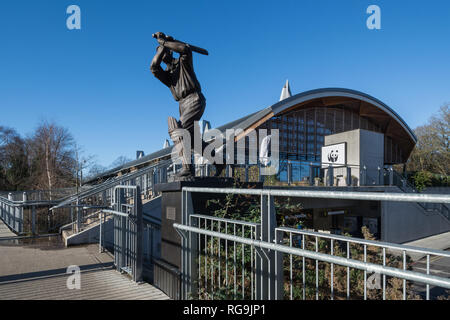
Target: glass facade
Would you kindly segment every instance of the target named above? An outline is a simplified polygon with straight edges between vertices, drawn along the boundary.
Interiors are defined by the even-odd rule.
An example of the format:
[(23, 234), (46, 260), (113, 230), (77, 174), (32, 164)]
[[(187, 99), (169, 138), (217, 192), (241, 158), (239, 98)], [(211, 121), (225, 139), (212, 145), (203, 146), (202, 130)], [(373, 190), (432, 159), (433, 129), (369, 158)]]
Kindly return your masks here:
[[(299, 160), (320, 162), (321, 147), (324, 145), (324, 137), (328, 135), (356, 129), (363, 129), (383, 133), (382, 129), (374, 122), (369, 118), (362, 116), (343, 105), (338, 105), (329, 107), (313, 107), (290, 111), (284, 114), (278, 115), (273, 117), (261, 125), (259, 129), (267, 129), (269, 134), (271, 129), (279, 129), (280, 145), (280, 155), (281, 159)], [(391, 138), (385, 136), (385, 164), (401, 163), (402, 156), (400, 148), (393, 142)]]

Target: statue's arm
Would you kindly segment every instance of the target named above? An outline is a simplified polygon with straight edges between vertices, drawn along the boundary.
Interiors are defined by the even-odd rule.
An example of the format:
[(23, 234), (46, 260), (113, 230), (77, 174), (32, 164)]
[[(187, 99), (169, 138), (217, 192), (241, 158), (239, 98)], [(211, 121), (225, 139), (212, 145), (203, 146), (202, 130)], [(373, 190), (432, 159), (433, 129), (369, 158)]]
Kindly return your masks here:
[(162, 70), (161, 64), (165, 48), (161, 46), (158, 46), (157, 51), (157, 52), (152, 60), (151, 64), (150, 69), (153, 75), (157, 78), (167, 86), (170, 86), (169, 76), (166, 71)]
[(160, 65), (162, 61), (164, 51), (164, 47), (160, 46), (158, 46), (157, 49), (157, 51), (155, 55), (152, 60), (150, 68), (153, 74), (156, 76), (155, 73), (156, 72), (160, 69), (162, 70), (162, 69)]
[(173, 51), (182, 54), (187, 53), (191, 50), (190, 49), (185, 43), (174, 40), (168, 40), (163, 42), (163, 46)]
[(176, 52), (182, 54), (191, 52), (191, 50), (187, 44), (176, 40), (174, 39), (170, 36), (168, 36), (161, 32), (156, 32), (155, 36), (160, 45), (168, 49)]

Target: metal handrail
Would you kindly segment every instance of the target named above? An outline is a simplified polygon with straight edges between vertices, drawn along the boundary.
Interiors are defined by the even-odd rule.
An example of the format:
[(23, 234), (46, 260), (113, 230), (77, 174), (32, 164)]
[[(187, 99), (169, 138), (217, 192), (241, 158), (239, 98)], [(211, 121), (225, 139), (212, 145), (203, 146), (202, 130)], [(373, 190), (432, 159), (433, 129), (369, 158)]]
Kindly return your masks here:
[[(401, 181), (401, 183), (400, 184), (396, 184), (397, 187), (404, 192), (406, 192), (419, 193), (419, 192), (413, 185), (409, 183), (407, 179), (398, 172), (392, 168), (389, 170), (392, 170), (395, 177)], [(431, 208), (431, 209), (422, 203), (418, 202), (417, 205), (419, 205), (425, 212), (429, 212), (431, 211), (436, 212), (443, 216), (445, 218), (449, 220), (450, 220), (450, 216), (448, 213), (450, 210), (450, 208), (443, 203), (440, 204), (442, 205), (439, 209), (435, 208)], [(444, 211), (448, 212), (447, 213), (446, 215)], [(395, 180), (394, 178), (394, 182), (395, 184)]]
[[(190, 217), (202, 219), (214, 220), (217, 221), (230, 223), (234, 224), (238, 222), (235, 220), (225, 218), (221, 218), (217, 217), (203, 215), (197, 214), (191, 214)], [(242, 221), (238, 221), (240, 225), (244, 225), (254, 227), (259, 225), (258, 223)]]
[(51, 208), (50, 211), (61, 207), (69, 203), (86, 198), (93, 195), (107, 190), (116, 186), (125, 180), (134, 179), (151, 171), (157, 168), (164, 167), (168, 165), (172, 161), (166, 160), (145, 168), (127, 174), (119, 177), (113, 178), (112, 180), (108, 180), (102, 183), (97, 186), (95, 186), (88, 190), (71, 196), (65, 199), (57, 205)]
[(417, 194), (395, 193), (365, 192), (356, 192), (348, 191), (344, 192), (340, 191), (298, 190), (263, 189), (248, 189), (226, 188), (212, 188), (190, 187), (183, 187), (183, 191), (188, 192), (210, 193), (233, 194), (256, 195), (292, 197), (298, 197), (339, 199), (360, 200), (390, 201), (407, 202), (441, 203), (450, 203), (450, 195), (438, 194)]
[(367, 272), (374, 273), (372, 272), (394, 277), (400, 277), (407, 280), (420, 282), (441, 287), (450, 289), (450, 279), (415, 272), (407, 270), (403, 270), (386, 266), (384, 266), (352, 259), (340, 257), (283, 245), (231, 235), (225, 234), (219, 232), (211, 231), (195, 227), (174, 223), (173, 227), (179, 230), (196, 233), (231, 241), (245, 244), (254, 247), (300, 256), (307, 258), (340, 265), (352, 268), (363, 270)]
[[(386, 275), (403, 279), (403, 301), (407, 296), (406, 280), (426, 283), (426, 300), (430, 298), (430, 285), (448, 288), (450, 284), (450, 279), (430, 275), (430, 256), (450, 257), (450, 253), (444, 251), (354, 238), (283, 227), (277, 227), (274, 200), (276, 196), (287, 197), (310, 198), (347, 199), (351, 200), (412, 202), (435, 203), (450, 203), (450, 195), (438, 194), (422, 194), (363, 192), (353, 192), (305, 190), (259, 189), (216, 188), (183, 187), (182, 192), (182, 198), (185, 204), (191, 193), (226, 194), (232, 194), (251, 195), (260, 197), (261, 205), (261, 222), (256, 228), (255, 233), (257, 238), (233, 235), (223, 232), (219, 229), (215, 231), (192, 224), (185, 218), (192, 217), (204, 218), (194, 213), (192, 207), (188, 205), (183, 206), (183, 224), (177, 223), (173, 224), (174, 228), (182, 235), (182, 268), (184, 273), (193, 278), (202, 277), (200, 269), (204, 266), (192, 266), (197, 256), (203, 254), (200, 252), (201, 244), (197, 248), (198, 236), (205, 235), (204, 254), (207, 255), (206, 246), (207, 236), (211, 237), (211, 243), (215, 243), (214, 238), (228, 240), (242, 245), (241, 251), (244, 252), (244, 245), (269, 250), (258, 253), (260, 264), (255, 268), (259, 275), (254, 279), (259, 279), (259, 286), (250, 289), (253, 297), (283, 298), (284, 286), (284, 280), (281, 276), (283, 268), (283, 254), (290, 254), (290, 296), (293, 300), (293, 277), (292, 270), (293, 262), (292, 255), (303, 257), (303, 299), (305, 299), (305, 258), (316, 260), (316, 299), (319, 299), (319, 261), (331, 263), (331, 299), (334, 295), (333, 286), (333, 264), (347, 266), (347, 300), (350, 295), (350, 268), (356, 268), (364, 271), (364, 299), (367, 299), (368, 273), (383, 274), (383, 299), (386, 299)], [(427, 259), (427, 274), (407, 270), (407, 257), (406, 252), (425, 254)], [(401, 251), (403, 260), (402, 267), (393, 268), (386, 266), (386, 250), (393, 251)], [(383, 264), (367, 263), (367, 248), (372, 247), (382, 248)], [(358, 244), (364, 247), (364, 261), (351, 258), (350, 244)], [(347, 248), (347, 258), (333, 254), (334, 245), (338, 241), (346, 242)], [(318, 239), (331, 239), (331, 254), (320, 253)], [(315, 251), (305, 250), (306, 235), (315, 237)], [(183, 291), (185, 295), (197, 287), (187, 280), (183, 284)], [(293, 234), (302, 235), (301, 248), (293, 245)], [(214, 272), (211, 266), (211, 280), (207, 281), (207, 273), (204, 272), (205, 278), (202, 289), (207, 289), (208, 282), (213, 283)], [(285, 245), (284, 233), (289, 233), (289, 246)], [(272, 263), (275, 269), (270, 271), (271, 276), (261, 276), (268, 272), (266, 268), (272, 268)], [(267, 290), (261, 287), (264, 280), (270, 282)], [(242, 295), (244, 299), (244, 280), (241, 280)], [(236, 297), (236, 281), (233, 288)], [(211, 284), (211, 294), (214, 295), (214, 289)], [(244, 268), (244, 257), (240, 268)], [(233, 223), (242, 223), (236, 219)], [(220, 241), (218, 241), (219, 251), (220, 257)], [(205, 271), (207, 262), (205, 257)], [(251, 271), (255, 270), (252, 264)]]
[(113, 210), (105, 209), (101, 210), (102, 213), (104, 213), (116, 215), (123, 217), (127, 217), (126, 218), (130, 217), (130, 214), (128, 214), (121, 212)]
[(44, 201), (40, 200), (24, 201), (14, 200), (10, 200), (1, 196), (0, 197), (0, 202), (3, 202), (11, 206), (20, 207), (25, 206), (29, 206), (36, 205), (34, 206), (43, 205), (48, 205), (56, 203), (58, 203), (58, 200), (46, 200)]
[(330, 239), (364, 245), (385, 248), (395, 250), (411, 252), (426, 254), (434, 255), (444, 257), (450, 257), (450, 252), (446, 251), (439, 250), (433, 249), (427, 249), (419, 247), (406, 245), (402, 245), (385, 242), (364, 239), (360, 239), (343, 236), (342, 235), (326, 234), (312, 231), (302, 230), (286, 227), (279, 227), (274, 230), (296, 234), (313, 236), (321, 238)]

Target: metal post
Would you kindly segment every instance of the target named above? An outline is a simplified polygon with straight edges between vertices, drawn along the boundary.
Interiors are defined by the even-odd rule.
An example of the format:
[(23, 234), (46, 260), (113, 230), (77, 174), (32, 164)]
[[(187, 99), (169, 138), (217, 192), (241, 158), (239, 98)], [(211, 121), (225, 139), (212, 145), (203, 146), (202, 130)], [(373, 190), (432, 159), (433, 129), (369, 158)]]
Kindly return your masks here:
[(245, 170), (244, 168), (245, 172), (245, 182), (248, 182), (249, 180), (249, 171), (248, 164), (245, 164)]
[[(281, 251), (276, 251), (275, 256), (275, 299), (278, 300), (283, 300), (284, 298), (284, 286), (283, 280), (284, 282), (283, 271), (283, 259), (284, 255)], [(283, 232), (281, 231), (277, 231), (275, 235), (275, 243), (278, 244), (282, 244), (283, 242)]]
[(288, 185), (291, 185), (292, 181), (292, 164), (290, 160), (288, 160), (287, 163), (287, 181)]
[(136, 258), (135, 265), (135, 269), (133, 273), (134, 281), (140, 283), (143, 279), (143, 220), (141, 192), (140, 186), (137, 186), (135, 190), (134, 204), (134, 216), (135, 220), (133, 224), (133, 228), (135, 233), (135, 237), (133, 240), (136, 251), (135, 252)]
[(16, 232), (19, 232), (19, 207), (15, 206), (13, 206), (13, 212), (14, 216), (13, 223), (14, 223), (13, 228)]
[[(261, 282), (259, 290), (260, 290), (260, 294), (259, 298), (262, 300), (267, 300), (269, 296), (268, 293), (268, 276), (269, 272), (268, 261), (268, 250), (261, 249), (261, 255), (260, 274), (261, 276), (259, 280)], [(268, 201), (268, 196), (264, 195), (261, 195), (261, 241), (268, 241), (269, 235), (268, 229), (268, 225), (267, 221), (269, 217), (268, 209), (267, 205)]]
[[(262, 241), (273, 243), (275, 239), (276, 217), (274, 202), (273, 196), (261, 195), (261, 213)], [(271, 300), (276, 298), (276, 281), (275, 258), (275, 254), (273, 251), (262, 249), (263, 253), (267, 258), (263, 265), (262, 276), (264, 280), (262, 290), (264, 300), (268, 299)]]
[(24, 210), (24, 206), (20, 206), (19, 209), (19, 214), (18, 227), (18, 231), (19, 233), (23, 233), (23, 220), (24, 222), (23, 216)]
[[(14, 228), (13, 226), (14, 220), (12, 218), (11, 211), (14, 210), (11, 206), (12, 205), (8, 205), (8, 221), (7, 223), (9, 226)], [(13, 196), (11, 192), (8, 195), (8, 200), (13, 201)], [(14, 214), (14, 211), (13, 212)]]
[(309, 166), (309, 182), (310, 186), (313, 186), (314, 184), (314, 169), (312, 163), (310, 163)]
[[(182, 238), (182, 265), (183, 274), (182, 278), (185, 279), (181, 296), (183, 299), (187, 299), (190, 292), (195, 297), (198, 293), (198, 285), (195, 280), (199, 278), (198, 271), (198, 267), (196, 260), (198, 257), (198, 251), (199, 235), (196, 233), (188, 232), (188, 239)], [(190, 215), (193, 214), (193, 205), (192, 194), (189, 192), (182, 192), (182, 216), (183, 224), (187, 225), (198, 226), (198, 219), (191, 220)]]
[(77, 233), (81, 231), (81, 217), (79, 205), (79, 198), (77, 198), (76, 205), (77, 203), (76, 209), (77, 223), (77, 227), (76, 229)]
[(72, 232), (75, 232), (75, 224), (74, 215), (72, 203), (70, 203), (70, 214), (72, 225)]
[(99, 212), (100, 216), (99, 233), (99, 253), (102, 253), (103, 251), (103, 239), (103, 215), (104, 215), (102, 211)]
[[(427, 261), (426, 272), (428, 276), (430, 273), (430, 256), (431, 255), (427, 254)], [(430, 298), (430, 287), (428, 283), (426, 286), (426, 300), (429, 300)]]
[[(263, 287), (263, 275), (262, 270), (263, 272), (263, 254), (260, 248), (256, 247), (255, 248), (256, 255), (255, 264), (255, 299), (263, 299), (263, 295), (262, 291)], [(255, 229), (255, 236), (256, 240), (261, 240), (261, 225), (257, 225)]]
[(389, 186), (393, 186), (394, 182), (394, 173), (393, 168), (391, 165), (388, 170), (389, 172)]
[(233, 176), (233, 170), (232, 166), (228, 164), (227, 166), (226, 164), (226, 175), (228, 178), (232, 178)]
[(384, 185), (383, 180), (382, 182), (383, 177), (382, 170), (378, 165), (377, 171), (378, 169), (378, 184), (380, 185)]
[(333, 186), (334, 182), (334, 177), (333, 168), (330, 164), (327, 169), (328, 171), (328, 186)]
[(347, 186), (352, 186), (352, 172), (351, 167), (347, 166), (346, 169)]
[(363, 186), (367, 185), (367, 169), (365, 165), (364, 165), (362, 169), (361, 176), (361, 184), (359, 185)]

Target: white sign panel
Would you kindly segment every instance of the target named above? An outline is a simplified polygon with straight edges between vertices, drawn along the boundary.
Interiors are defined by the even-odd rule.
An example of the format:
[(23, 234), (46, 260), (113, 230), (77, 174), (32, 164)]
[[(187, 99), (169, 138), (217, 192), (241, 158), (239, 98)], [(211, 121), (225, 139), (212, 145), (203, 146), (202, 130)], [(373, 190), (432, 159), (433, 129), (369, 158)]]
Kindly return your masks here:
[(335, 166), (339, 166), (346, 165), (346, 144), (345, 142), (343, 143), (335, 144), (333, 145), (323, 146), (321, 150), (321, 160), (323, 167), (327, 167), (328, 165)]

